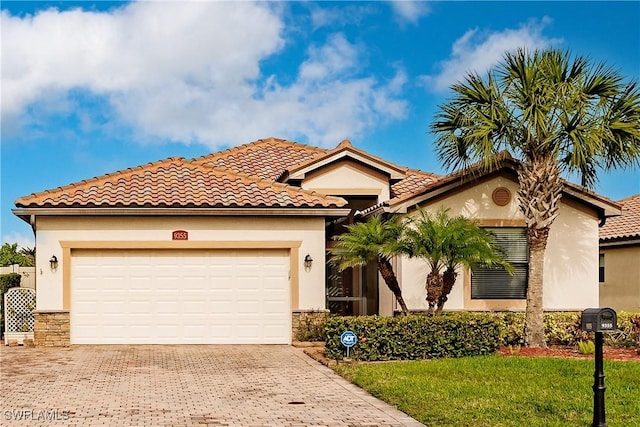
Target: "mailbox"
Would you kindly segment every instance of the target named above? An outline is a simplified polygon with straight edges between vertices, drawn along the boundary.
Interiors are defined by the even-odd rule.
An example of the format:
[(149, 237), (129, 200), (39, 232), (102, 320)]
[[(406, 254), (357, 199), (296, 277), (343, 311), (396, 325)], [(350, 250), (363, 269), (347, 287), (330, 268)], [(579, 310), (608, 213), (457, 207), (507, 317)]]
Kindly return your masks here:
[(612, 308), (590, 308), (582, 311), (581, 324), (581, 330), (589, 332), (615, 332), (617, 329), (617, 314)]

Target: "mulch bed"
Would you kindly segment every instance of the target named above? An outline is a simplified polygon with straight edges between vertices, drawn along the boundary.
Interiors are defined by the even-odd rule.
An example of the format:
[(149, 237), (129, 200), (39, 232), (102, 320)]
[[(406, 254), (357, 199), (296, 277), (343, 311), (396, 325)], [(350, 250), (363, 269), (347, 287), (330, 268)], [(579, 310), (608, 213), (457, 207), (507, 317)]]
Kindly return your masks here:
[[(511, 357), (553, 357), (576, 358), (581, 358), (594, 359), (594, 354), (581, 354), (576, 347), (569, 347), (528, 348), (530, 347), (513, 348), (503, 347), (498, 352), (504, 356)], [(603, 352), (603, 358), (609, 360), (626, 361), (631, 360), (640, 362), (640, 350), (632, 348), (622, 348), (604, 347)]]

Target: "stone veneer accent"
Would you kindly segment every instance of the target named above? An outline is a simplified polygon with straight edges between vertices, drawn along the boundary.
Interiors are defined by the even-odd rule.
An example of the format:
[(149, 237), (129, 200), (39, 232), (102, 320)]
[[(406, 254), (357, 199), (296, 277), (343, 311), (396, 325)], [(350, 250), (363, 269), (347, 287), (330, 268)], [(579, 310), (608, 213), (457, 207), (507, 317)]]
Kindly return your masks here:
[(35, 324), (34, 331), (34, 345), (40, 347), (57, 347), (70, 345), (70, 316), (69, 311), (58, 311), (60, 310), (45, 311), (39, 310), (34, 313)]
[[(34, 343), (36, 347), (66, 346), (70, 346), (70, 315), (68, 311), (40, 311), (34, 312), (35, 323), (34, 334)], [(300, 325), (307, 325), (322, 322), (329, 316), (329, 310), (297, 310), (292, 312), (292, 337), (293, 341), (298, 341), (297, 335)]]
[(292, 313), (292, 341), (300, 341), (297, 335), (301, 325), (312, 325), (324, 322), (329, 315), (329, 310), (319, 309), (314, 309), (310, 310), (294, 310)]

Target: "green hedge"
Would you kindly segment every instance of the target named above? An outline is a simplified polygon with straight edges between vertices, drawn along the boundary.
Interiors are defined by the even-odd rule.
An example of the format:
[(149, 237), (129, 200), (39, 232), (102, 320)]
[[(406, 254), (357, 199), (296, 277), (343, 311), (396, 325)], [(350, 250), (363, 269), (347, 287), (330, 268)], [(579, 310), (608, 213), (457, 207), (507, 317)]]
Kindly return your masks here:
[(4, 332), (4, 295), (8, 289), (15, 287), (19, 287), (21, 283), (21, 275), (17, 273), (10, 273), (8, 274), (1, 274), (0, 277), (0, 336), (2, 336)]
[[(554, 346), (577, 346), (580, 341), (593, 339), (592, 335), (582, 331), (580, 326), (581, 312), (546, 312), (544, 316), (545, 334), (547, 345)], [(640, 347), (640, 326), (635, 326), (631, 319), (635, 319), (636, 324), (640, 325), (640, 313), (630, 313), (621, 311), (617, 313), (618, 323), (618, 332), (604, 334), (605, 344), (617, 347)], [(487, 314), (500, 318), (503, 324), (503, 345), (524, 345), (524, 312), (498, 312)]]
[[(446, 312), (439, 316), (416, 315), (392, 317), (367, 316), (353, 317), (330, 317), (326, 322), (326, 356), (333, 359), (342, 359), (345, 354), (345, 349), (340, 342), (340, 335), (347, 330), (353, 331), (358, 337), (358, 342), (350, 351), (350, 357), (356, 360), (376, 361), (381, 360), (406, 360), (479, 355), (492, 353), (500, 347), (510, 345), (522, 345), (524, 341), (524, 312)], [(550, 312), (544, 314), (545, 333), (548, 346), (577, 346), (580, 341), (593, 339), (593, 334), (584, 333), (580, 328), (581, 312)], [(618, 312), (618, 332), (604, 335), (606, 345), (621, 347), (640, 347), (640, 313)]]
[(457, 313), (444, 316), (420, 316), (416, 315), (397, 317), (364, 316), (356, 317), (332, 317), (327, 320), (326, 327), (327, 340), (325, 346), (327, 358), (342, 359), (345, 354), (345, 348), (340, 342), (340, 335), (347, 330), (351, 330), (358, 336), (358, 342), (350, 351), (350, 357), (356, 360), (376, 361), (385, 360), (406, 360), (451, 357), (458, 357), (491, 354), (497, 350), (501, 341), (502, 322), (495, 317), (484, 314), (466, 313)]

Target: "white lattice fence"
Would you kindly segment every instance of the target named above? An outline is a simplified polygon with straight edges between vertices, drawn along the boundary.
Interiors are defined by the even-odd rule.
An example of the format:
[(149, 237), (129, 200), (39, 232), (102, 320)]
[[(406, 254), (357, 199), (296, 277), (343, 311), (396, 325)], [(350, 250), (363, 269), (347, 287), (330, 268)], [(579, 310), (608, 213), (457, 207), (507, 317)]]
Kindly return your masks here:
[(10, 340), (16, 340), (22, 345), (24, 338), (33, 339), (34, 325), (34, 319), (33, 312), (36, 306), (36, 298), (35, 291), (28, 288), (19, 287), (9, 289), (4, 296), (5, 322), (5, 344), (7, 345)]

